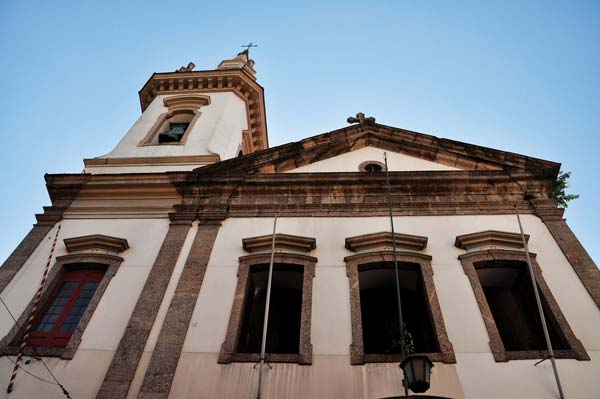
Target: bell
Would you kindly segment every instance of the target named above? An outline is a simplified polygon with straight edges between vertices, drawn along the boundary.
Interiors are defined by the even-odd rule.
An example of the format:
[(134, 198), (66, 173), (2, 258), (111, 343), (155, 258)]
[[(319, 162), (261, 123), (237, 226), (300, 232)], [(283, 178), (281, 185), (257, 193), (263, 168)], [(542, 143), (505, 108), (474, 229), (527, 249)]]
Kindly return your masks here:
[(189, 125), (189, 123), (170, 123), (170, 129), (167, 131), (159, 134), (159, 143), (180, 142), (185, 132)]

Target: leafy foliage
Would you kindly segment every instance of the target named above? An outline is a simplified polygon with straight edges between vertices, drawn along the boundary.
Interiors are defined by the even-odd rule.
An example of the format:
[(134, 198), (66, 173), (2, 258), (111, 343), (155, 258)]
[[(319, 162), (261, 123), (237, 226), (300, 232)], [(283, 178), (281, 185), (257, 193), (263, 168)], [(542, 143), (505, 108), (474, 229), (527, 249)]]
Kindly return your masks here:
[(569, 202), (575, 199), (579, 198), (579, 195), (571, 194), (566, 194), (566, 189), (569, 188), (569, 184), (567, 180), (571, 177), (571, 172), (566, 172), (560, 171), (557, 177), (552, 195), (552, 198), (555, 198), (562, 207), (567, 208)]

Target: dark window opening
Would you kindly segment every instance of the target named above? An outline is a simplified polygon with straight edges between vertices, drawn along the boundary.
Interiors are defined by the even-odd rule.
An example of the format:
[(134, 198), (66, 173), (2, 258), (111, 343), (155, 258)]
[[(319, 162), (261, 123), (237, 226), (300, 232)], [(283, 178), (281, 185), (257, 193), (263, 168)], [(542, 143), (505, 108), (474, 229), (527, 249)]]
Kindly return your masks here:
[[(363, 336), (364, 354), (386, 354), (401, 353), (400, 340), (400, 333), (396, 285), (394, 273), (394, 267), (392, 261), (359, 266), (359, 280)], [(419, 265), (408, 263), (398, 263), (399, 269), (398, 273), (400, 282), (403, 318), (406, 331), (411, 334), (414, 344), (414, 351), (420, 353), (433, 353), (439, 351), (439, 346), (433, 330), (431, 317)]]
[[(500, 262), (483, 262), (476, 264), (477, 274), (504, 346), (507, 351), (546, 350), (546, 345), (541, 322), (529, 273), (525, 263), (518, 261), (504, 261)], [(540, 291), (540, 295), (550, 337), (553, 348), (559, 350), (566, 350), (570, 349), (566, 340), (543, 296)]]
[(29, 344), (36, 346), (63, 347), (67, 345), (71, 336), (78, 324), (104, 275), (104, 270), (94, 269), (84, 270), (66, 270), (56, 285), (35, 321), (29, 337)]
[[(303, 276), (303, 267), (298, 265), (274, 264), (268, 325), (267, 329), (266, 352), (280, 354), (299, 354), (299, 346), (301, 323)], [(266, 301), (266, 295), (268, 272), (268, 265), (253, 265), (250, 269), (250, 273), (247, 290), (245, 295), (243, 319), (238, 345), (238, 353), (260, 353)]]
[(383, 171), (383, 167), (381, 164), (372, 162), (370, 163), (368, 163), (363, 166), (363, 170), (367, 172), (375, 173)]
[(189, 122), (169, 122), (169, 130), (166, 131), (159, 134), (159, 143), (165, 143), (180, 142), (189, 126)]

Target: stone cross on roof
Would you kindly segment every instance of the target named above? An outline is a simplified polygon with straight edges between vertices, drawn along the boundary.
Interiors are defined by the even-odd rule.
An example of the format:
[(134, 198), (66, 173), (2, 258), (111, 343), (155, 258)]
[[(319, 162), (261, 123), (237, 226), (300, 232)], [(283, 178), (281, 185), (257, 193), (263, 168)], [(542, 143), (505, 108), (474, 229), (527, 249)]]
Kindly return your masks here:
[(364, 123), (375, 123), (375, 118), (373, 117), (365, 117), (364, 113), (356, 113), (356, 117), (349, 117), (347, 118), (347, 122), (352, 124), (355, 123), (363, 124)]

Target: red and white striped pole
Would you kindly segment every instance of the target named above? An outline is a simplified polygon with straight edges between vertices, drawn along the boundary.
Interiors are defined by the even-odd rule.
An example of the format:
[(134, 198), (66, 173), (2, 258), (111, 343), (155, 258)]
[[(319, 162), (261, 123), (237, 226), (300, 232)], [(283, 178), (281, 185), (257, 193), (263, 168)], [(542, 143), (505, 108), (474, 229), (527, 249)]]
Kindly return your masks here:
[(11, 393), (13, 389), (15, 379), (18, 371), (20, 362), (23, 356), (23, 351), (27, 344), (30, 332), (37, 314), (38, 305), (44, 288), (57, 241), (58, 236), (61, 229), (61, 224), (59, 224), (56, 232), (42, 278), (34, 300), (33, 306), (20, 346), (19, 352), (17, 356), (11, 377), (7, 389), (7, 393)]

